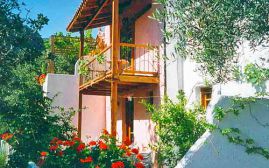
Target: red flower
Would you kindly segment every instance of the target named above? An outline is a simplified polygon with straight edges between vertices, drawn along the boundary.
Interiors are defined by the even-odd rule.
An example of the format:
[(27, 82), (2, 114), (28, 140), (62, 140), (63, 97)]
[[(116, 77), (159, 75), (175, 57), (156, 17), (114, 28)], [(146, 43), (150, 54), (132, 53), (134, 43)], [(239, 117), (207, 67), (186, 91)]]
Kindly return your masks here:
[(88, 156), (88, 157), (84, 159), (80, 159), (80, 162), (83, 163), (89, 163), (93, 161), (93, 160), (91, 156)]
[(105, 129), (103, 129), (102, 132), (102, 134), (107, 135), (109, 135), (109, 132)]
[(63, 144), (65, 146), (72, 146), (76, 143), (73, 141), (64, 141)]
[(135, 165), (136, 168), (144, 168), (146, 167), (142, 164), (144, 163), (139, 162), (138, 161)]
[(99, 148), (103, 150), (107, 150), (108, 148), (108, 147), (104, 142), (100, 141), (99, 142)]
[(129, 148), (124, 144), (123, 144), (119, 146), (120, 149), (127, 150)]
[(138, 154), (139, 152), (139, 150), (135, 148), (134, 147), (131, 151), (133, 152), (131, 153)]
[(45, 157), (45, 155), (46, 157), (48, 153), (43, 151), (43, 152), (40, 153), (40, 155)]
[(51, 140), (50, 144), (55, 144), (59, 139), (56, 137), (55, 137)]
[(42, 74), (39, 76), (35, 77), (38, 83), (38, 84), (42, 86), (45, 81), (46, 75), (47, 74)]
[(89, 146), (93, 146), (97, 145), (96, 141), (90, 141), (89, 144)]
[(124, 163), (122, 161), (119, 161), (112, 163), (111, 168), (124, 168)]
[(98, 165), (94, 168), (100, 168)]
[(63, 155), (63, 151), (59, 151), (57, 154), (57, 156), (58, 156), (62, 157)]
[(123, 142), (126, 146), (130, 146), (132, 143), (128, 137), (127, 136)]
[(13, 137), (13, 134), (9, 133), (3, 133), (5, 134), (1, 134), (0, 136), (2, 140), (7, 141)]
[(131, 156), (132, 155), (130, 151), (127, 151), (126, 154), (126, 156)]
[(77, 148), (77, 152), (81, 152), (84, 148), (85, 150), (85, 145), (86, 144), (82, 143), (80, 144), (79, 144)]
[(81, 139), (79, 137), (75, 137), (74, 136), (73, 141), (81, 142)]
[(136, 157), (137, 159), (142, 160), (145, 158), (140, 154), (139, 153)]
[(57, 150), (58, 146), (59, 145), (53, 145), (52, 147), (51, 145), (49, 149), (52, 151), (53, 151)]
[(58, 145), (62, 145), (63, 143), (63, 141), (61, 140), (57, 140), (56, 144)]

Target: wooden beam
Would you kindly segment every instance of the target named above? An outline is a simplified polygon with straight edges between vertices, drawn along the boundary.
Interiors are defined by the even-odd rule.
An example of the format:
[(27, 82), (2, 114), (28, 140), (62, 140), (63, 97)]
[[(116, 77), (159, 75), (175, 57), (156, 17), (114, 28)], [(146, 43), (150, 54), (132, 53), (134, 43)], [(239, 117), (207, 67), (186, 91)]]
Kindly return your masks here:
[(53, 34), (50, 39), (51, 49), (51, 53), (55, 54), (55, 37)]
[(124, 75), (120, 75), (119, 77), (119, 81), (124, 82), (139, 83), (148, 83), (155, 84), (159, 83), (159, 79), (158, 77), (146, 76), (132, 76)]
[(71, 24), (70, 22), (67, 28), (67, 31), (71, 31), (72, 28), (77, 18), (79, 18), (81, 14), (82, 10), (88, 1), (83, 1), (75, 15), (71, 22)]
[(88, 29), (86, 28), (91, 26), (91, 25), (97, 17), (101, 12), (103, 8), (107, 5), (110, 0), (106, 0), (101, 6), (93, 17), (90, 21), (86, 26), (84, 29)]
[(112, 135), (116, 136), (117, 126), (117, 120), (118, 104), (118, 85), (117, 81), (112, 81), (111, 84), (111, 131)]
[(118, 85), (117, 81), (118, 75), (118, 59), (120, 46), (119, 45), (120, 41), (119, 40), (119, 0), (112, 0), (112, 73), (111, 92), (111, 130), (112, 134), (116, 135), (117, 125), (117, 115), (118, 107), (117, 103), (118, 99)]
[(97, 28), (108, 25), (111, 25), (111, 22), (101, 22), (103, 23), (98, 23), (92, 24), (92, 26), (87, 28), (87, 29), (92, 28), (90, 29), (94, 28)]
[(83, 59), (82, 58), (84, 54), (84, 31), (82, 31), (84, 30), (80, 31), (80, 48), (79, 55), (79, 59)]

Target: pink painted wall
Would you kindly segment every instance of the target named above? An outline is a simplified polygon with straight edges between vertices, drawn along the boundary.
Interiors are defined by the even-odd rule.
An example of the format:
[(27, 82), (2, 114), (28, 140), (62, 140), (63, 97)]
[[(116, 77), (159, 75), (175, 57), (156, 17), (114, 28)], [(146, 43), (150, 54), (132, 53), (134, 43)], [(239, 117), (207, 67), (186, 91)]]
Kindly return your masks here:
[[(154, 3), (152, 7), (152, 8), (146, 12), (146, 13), (136, 20), (135, 25), (135, 44), (146, 44), (152, 46), (160, 46), (162, 37), (161, 32), (161, 24), (155, 20), (149, 18), (156, 9), (157, 7)], [(143, 48), (136, 48), (135, 53), (135, 70), (140, 71), (157, 72), (158, 68), (157, 63), (158, 58), (156, 57), (157, 51), (155, 50), (146, 50)]]
[(149, 144), (152, 144), (156, 139), (154, 132), (154, 125), (150, 119), (150, 115), (146, 110), (143, 104), (141, 104), (141, 101), (145, 98), (138, 98), (141, 97), (147, 97), (149, 96), (149, 92), (152, 91), (154, 92), (154, 96), (156, 96), (157, 97), (152, 99), (156, 102), (154, 103), (158, 102), (157, 94), (158, 95), (157, 87), (153, 87), (155, 88), (145, 90), (141, 90), (137, 91), (134, 95), (134, 110), (135, 108), (134, 115), (134, 144), (138, 144), (136, 145), (139, 146), (142, 151), (146, 151), (149, 150)]
[(136, 20), (135, 25), (135, 43), (138, 44), (145, 44), (156, 45), (160, 45), (161, 43), (162, 36), (161, 35), (161, 25), (155, 20), (149, 18), (149, 16), (152, 16), (152, 13), (156, 10), (157, 6), (153, 4), (152, 8), (146, 12), (146, 13)]
[(95, 138), (99, 136), (102, 130), (102, 129), (106, 128), (106, 102), (105, 96), (84, 95), (83, 95), (82, 108), (83, 106), (82, 115), (82, 139), (86, 141), (87, 141), (87, 137), (90, 136), (93, 138)]

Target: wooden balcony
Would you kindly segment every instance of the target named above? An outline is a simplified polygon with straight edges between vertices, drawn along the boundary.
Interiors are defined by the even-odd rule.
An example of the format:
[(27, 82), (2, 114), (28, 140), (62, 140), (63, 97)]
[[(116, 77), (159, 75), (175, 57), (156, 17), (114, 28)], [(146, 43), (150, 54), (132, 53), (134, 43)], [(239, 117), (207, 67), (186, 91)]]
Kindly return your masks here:
[(111, 49), (111, 45), (107, 47), (99, 53), (94, 56), (84, 56), (83, 59), (87, 61), (84, 68), (87, 72), (82, 75), (81, 81), (80, 90), (83, 94), (100, 95), (111, 95), (111, 84), (112, 80), (118, 80), (118, 94), (127, 94), (133, 91), (138, 88), (151, 87), (159, 83), (159, 47), (147, 45), (138, 44), (120, 43), (120, 55), (117, 64), (117, 75), (116, 79), (112, 79), (112, 68)]

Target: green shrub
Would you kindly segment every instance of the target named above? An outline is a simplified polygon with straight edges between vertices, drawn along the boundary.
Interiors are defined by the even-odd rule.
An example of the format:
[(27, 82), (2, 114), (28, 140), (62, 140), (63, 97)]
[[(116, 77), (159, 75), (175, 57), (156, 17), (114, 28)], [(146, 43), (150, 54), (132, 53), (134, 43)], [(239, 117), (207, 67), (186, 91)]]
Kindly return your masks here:
[(158, 156), (158, 160), (160, 164), (165, 165), (169, 167), (175, 167), (176, 163), (180, 160), (201, 135), (205, 132), (207, 124), (204, 118), (204, 110), (200, 107), (196, 107), (193, 109), (189, 109), (185, 107), (187, 102), (183, 92), (179, 92), (178, 97), (178, 102), (175, 103), (171, 100), (169, 98), (165, 98), (162, 104), (158, 107), (157, 107), (146, 102), (142, 102), (147, 108), (148, 111), (152, 114), (151, 118), (156, 125), (156, 129), (155, 130), (158, 137), (158, 142), (152, 146), (157, 152)]
[(6, 164), (6, 155), (4, 153), (0, 153), (0, 168), (4, 168)]

